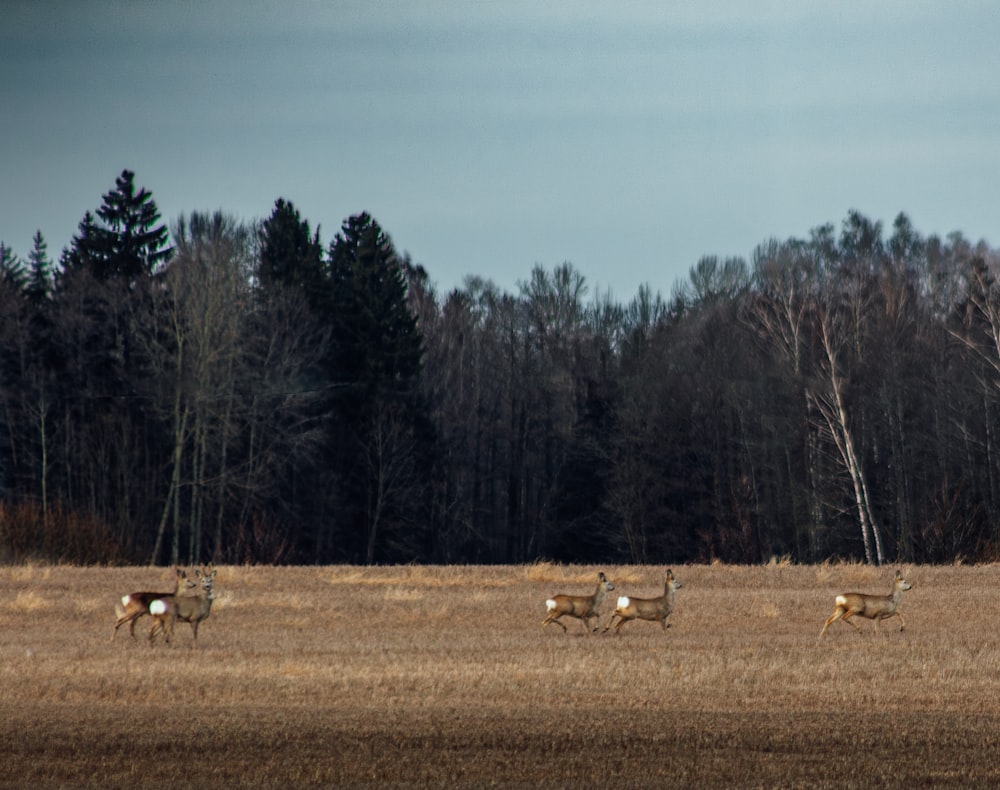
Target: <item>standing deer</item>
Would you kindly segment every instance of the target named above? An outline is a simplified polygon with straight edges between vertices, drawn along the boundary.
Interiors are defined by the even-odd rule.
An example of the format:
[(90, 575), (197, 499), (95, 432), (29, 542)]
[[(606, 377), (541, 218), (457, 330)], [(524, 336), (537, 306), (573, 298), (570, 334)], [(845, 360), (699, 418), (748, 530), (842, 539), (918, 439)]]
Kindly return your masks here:
[(905, 630), (905, 621), (898, 609), (903, 592), (911, 589), (912, 585), (903, 578), (901, 572), (896, 570), (891, 592), (887, 595), (875, 595), (852, 592), (838, 595), (835, 600), (835, 611), (825, 622), (819, 635), (820, 639), (832, 623), (839, 619), (850, 625), (860, 634), (861, 629), (849, 619), (855, 615), (875, 620), (876, 630), (879, 630), (879, 624), (881, 620), (896, 616), (900, 618), (900, 631)]
[(187, 579), (186, 571), (175, 567), (175, 583), (173, 592), (135, 592), (124, 595), (116, 606), (116, 612), (117, 618), (112, 635), (114, 641), (118, 628), (129, 622), (131, 638), (136, 639), (134, 632), (136, 621), (143, 616), (149, 613), (149, 605), (154, 600), (168, 596), (174, 596), (178, 594), (182, 581), (186, 580), (187, 586), (194, 587), (194, 583)]
[(151, 601), (149, 611), (153, 621), (149, 634), (149, 641), (152, 646), (158, 633), (163, 633), (166, 642), (170, 644), (176, 619), (191, 623), (194, 643), (197, 639), (198, 628), (201, 622), (208, 618), (214, 598), (213, 582), (218, 570), (210, 567), (195, 570), (203, 591), (196, 595), (186, 596), (180, 595), (168, 596)]
[(672, 570), (668, 569), (665, 578), (663, 595), (659, 597), (646, 599), (627, 596), (618, 597), (617, 606), (604, 630), (606, 632), (610, 629), (617, 615), (619, 619), (615, 629), (616, 635), (624, 623), (635, 619), (661, 622), (661, 628), (665, 631), (668, 626), (666, 620), (673, 610), (675, 599), (675, 591), (683, 585), (674, 578)]
[(600, 571), (598, 585), (593, 595), (585, 596), (556, 595), (546, 601), (548, 615), (543, 623), (543, 627), (548, 624), (554, 622), (563, 628), (564, 633), (568, 632), (566, 626), (558, 620), (563, 616), (568, 615), (582, 620), (586, 633), (591, 619), (597, 618), (597, 626), (593, 629), (594, 633), (599, 629), (600, 617), (598, 610), (607, 592), (615, 590), (614, 586), (606, 577), (604, 573)]

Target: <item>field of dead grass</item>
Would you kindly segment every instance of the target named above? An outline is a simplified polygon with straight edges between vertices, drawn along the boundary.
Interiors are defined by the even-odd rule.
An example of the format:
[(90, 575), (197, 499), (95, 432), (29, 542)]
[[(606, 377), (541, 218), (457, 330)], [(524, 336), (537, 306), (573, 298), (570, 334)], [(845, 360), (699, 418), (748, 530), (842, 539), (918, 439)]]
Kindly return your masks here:
[(115, 598), (131, 590), (170, 588), (170, 569), (29, 566), (0, 568), (0, 786), (11, 787), (103, 786), (405, 786), (684, 787), (987, 787), (1000, 785), (1000, 646), (996, 629), (998, 566), (904, 567), (913, 589), (903, 597), (904, 633), (893, 618), (877, 634), (871, 621), (861, 621), (862, 635), (836, 622), (821, 643), (816, 637), (838, 591), (888, 592), (892, 571), (853, 564), (674, 567), (682, 586), (666, 634), (655, 623), (630, 622), (617, 634), (584, 635), (579, 621), (541, 628), (547, 597), (558, 592), (589, 594), (601, 569), (617, 586), (602, 608), (602, 627), (620, 593), (651, 596), (661, 591), (663, 567), (587, 567), (542, 564), (512, 567), (222, 567), (216, 580), (217, 598), (193, 648), (190, 627), (179, 622), (173, 645), (144, 643), (149, 619), (141, 620), (134, 643), (124, 627), (111, 642)]

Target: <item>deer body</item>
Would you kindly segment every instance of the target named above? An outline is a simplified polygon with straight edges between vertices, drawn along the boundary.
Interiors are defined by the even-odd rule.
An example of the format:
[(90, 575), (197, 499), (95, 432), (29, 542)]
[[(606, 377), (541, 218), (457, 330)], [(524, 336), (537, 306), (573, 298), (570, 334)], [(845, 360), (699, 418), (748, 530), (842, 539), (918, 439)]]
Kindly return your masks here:
[(175, 584), (172, 592), (135, 592), (124, 595), (116, 606), (116, 612), (117, 618), (112, 635), (112, 642), (119, 628), (128, 622), (130, 628), (130, 635), (135, 639), (134, 629), (137, 620), (143, 616), (149, 613), (149, 606), (152, 601), (168, 596), (175, 596), (179, 592), (182, 581), (187, 578), (186, 572), (179, 568), (175, 568)]
[(895, 575), (891, 592), (887, 595), (875, 595), (852, 592), (838, 595), (835, 600), (835, 611), (825, 622), (819, 636), (823, 636), (829, 626), (838, 619), (850, 625), (860, 633), (858, 626), (849, 619), (855, 615), (874, 620), (878, 631), (880, 621), (895, 616), (900, 618), (900, 631), (905, 630), (905, 621), (898, 609), (903, 592), (910, 589), (912, 585), (903, 578), (901, 572), (897, 570)]
[(149, 633), (149, 640), (151, 647), (158, 633), (163, 633), (166, 642), (170, 643), (176, 621), (180, 620), (191, 623), (193, 634), (193, 641), (197, 641), (198, 628), (201, 622), (208, 618), (214, 598), (213, 583), (217, 570), (195, 570), (203, 590), (197, 595), (188, 596), (176, 595), (163, 597), (150, 602), (149, 611), (154, 621)]
[(597, 625), (592, 631), (598, 631), (600, 620), (598, 610), (607, 592), (615, 590), (614, 586), (606, 577), (602, 571), (599, 575), (599, 582), (593, 595), (587, 596), (556, 595), (546, 601), (548, 615), (543, 622), (543, 627), (553, 622), (562, 627), (564, 632), (568, 632), (566, 626), (558, 619), (566, 615), (582, 620), (585, 631), (589, 630), (590, 622), (593, 618), (597, 618)]
[(611, 627), (616, 616), (619, 618), (615, 628), (617, 634), (624, 623), (633, 620), (659, 621), (664, 632), (668, 626), (666, 620), (673, 610), (677, 589), (683, 585), (673, 577), (672, 570), (668, 569), (666, 573), (663, 596), (648, 599), (626, 596), (618, 597), (617, 606), (604, 630), (607, 632)]

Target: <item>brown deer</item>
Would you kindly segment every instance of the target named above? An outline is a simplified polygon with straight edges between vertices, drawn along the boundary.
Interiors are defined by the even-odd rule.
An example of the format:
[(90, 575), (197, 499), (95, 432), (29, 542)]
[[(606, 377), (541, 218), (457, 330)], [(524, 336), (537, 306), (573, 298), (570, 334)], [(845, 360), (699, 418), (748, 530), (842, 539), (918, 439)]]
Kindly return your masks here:
[(175, 567), (175, 581), (174, 590), (170, 592), (135, 592), (124, 595), (116, 606), (116, 612), (117, 618), (112, 635), (112, 641), (114, 640), (118, 629), (128, 622), (130, 629), (130, 635), (136, 640), (134, 631), (137, 619), (149, 613), (149, 604), (154, 600), (168, 596), (176, 596), (181, 588), (182, 581), (186, 581), (186, 586), (193, 587), (194, 583), (187, 579), (186, 571)]
[(194, 571), (203, 589), (199, 594), (187, 596), (181, 595), (166, 596), (152, 601), (149, 606), (149, 611), (153, 621), (149, 634), (149, 642), (152, 647), (158, 633), (163, 633), (166, 642), (170, 644), (176, 620), (181, 620), (191, 624), (193, 633), (193, 645), (197, 640), (197, 634), (200, 623), (208, 618), (214, 598), (213, 582), (218, 570), (210, 567)]
[(614, 623), (615, 616), (619, 618), (615, 629), (616, 635), (624, 623), (635, 619), (660, 622), (661, 628), (665, 631), (668, 626), (666, 620), (673, 610), (675, 599), (675, 591), (683, 585), (673, 575), (672, 570), (668, 569), (665, 578), (663, 595), (659, 597), (646, 599), (627, 596), (618, 597), (617, 605), (604, 631), (608, 631)]
[(898, 609), (903, 592), (911, 589), (912, 585), (903, 578), (901, 572), (896, 570), (891, 592), (887, 595), (875, 595), (852, 592), (838, 595), (835, 600), (835, 611), (825, 622), (818, 637), (823, 636), (829, 626), (838, 619), (850, 625), (860, 634), (861, 629), (849, 619), (855, 615), (874, 620), (877, 632), (881, 620), (895, 616), (900, 618), (900, 631), (905, 630), (905, 621)]
[(564, 634), (568, 628), (558, 619), (565, 615), (577, 618), (583, 621), (585, 632), (589, 629), (590, 619), (597, 618), (597, 626), (593, 629), (594, 633), (599, 629), (600, 617), (598, 610), (607, 592), (615, 590), (614, 586), (606, 577), (604, 573), (600, 571), (598, 585), (593, 595), (585, 596), (556, 595), (546, 601), (548, 615), (543, 623), (543, 627), (548, 624), (554, 622), (563, 628)]

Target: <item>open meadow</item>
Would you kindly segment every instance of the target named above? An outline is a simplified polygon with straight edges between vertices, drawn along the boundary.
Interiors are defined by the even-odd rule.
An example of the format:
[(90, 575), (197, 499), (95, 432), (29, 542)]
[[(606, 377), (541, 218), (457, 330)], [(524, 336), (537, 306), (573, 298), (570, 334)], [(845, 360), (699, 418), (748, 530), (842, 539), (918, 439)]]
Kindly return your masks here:
[(125, 626), (111, 642), (115, 602), (124, 592), (171, 587), (172, 571), (161, 568), (81, 568), (37, 565), (0, 568), (0, 785), (5, 787), (160, 786), (598, 787), (613, 782), (622, 787), (1000, 787), (1000, 638), (997, 630), (1000, 566), (903, 567), (913, 588), (901, 599), (906, 631), (894, 617), (881, 625), (855, 617), (862, 634), (839, 622), (817, 639), (840, 591), (888, 593), (894, 568), (846, 564), (799, 566), (778, 563), (759, 567), (712, 565), (674, 567), (681, 588), (666, 633), (654, 622), (627, 622), (619, 633), (585, 635), (580, 621), (564, 617), (568, 635), (555, 624), (542, 628), (546, 599), (555, 593), (591, 594), (601, 570), (617, 586), (600, 608), (604, 627), (620, 593), (651, 597), (662, 593), (664, 567), (531, 565), (498, 567), (220, 567), (215, 583), (216, 601), (193, 646), (190, 626), (178, 622), (172, 645), (147, 645), (148, 617), (139, 621), (134, 642)]

